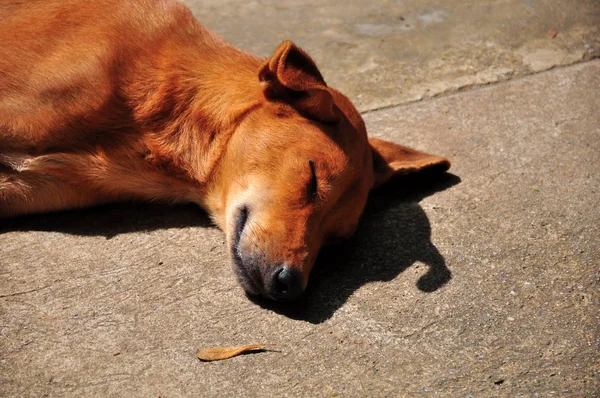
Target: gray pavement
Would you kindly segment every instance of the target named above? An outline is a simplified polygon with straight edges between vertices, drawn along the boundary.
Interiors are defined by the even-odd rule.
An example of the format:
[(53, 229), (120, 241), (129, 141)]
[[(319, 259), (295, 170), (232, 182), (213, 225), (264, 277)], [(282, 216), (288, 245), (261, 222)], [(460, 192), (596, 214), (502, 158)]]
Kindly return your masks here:
[[(249, 301), (233, 277), (222, 233), (213, 227), (205, 215), (193, 206), (121, 205), (11, 220), (0, 227), (0, 396), (440, 396), (596, 396), (599, 388), (600, 212), (598, 208), (600, 157), (600, 59), (437, 98), (365, 113), (370, 134), (451, 158), (451, 174), (435, 180), (397, 180), (395, 187), (374, 194), (357, 235), (349, 242), (323, 251), (304, 300), (297, 307), (275, 307)], [(355, 21), (370, 5), (318, 9), (265, 7), (262, 25), (256, 3), (226, 2), (206, 2), (208, 11), (196, 10), (197, 15), (210, 15), (208, 24), (245, 48), (264, 54), (282, 38), (292, 37), (316, 56), (332, 86), (342, 86), (365, 110), (415, 100), (404, 95), (419, 84), (451, 83), (454, 77), (437, 75), (436, 54), (440, 67), (457, 76), (472, 76), (452, 59), (470, 58), (455, 35), (443, 47), (456, 58), (443, 59), (436, 40), (421, 42), (421, 57), (410, 58), (422, 68), (420, 82), (403, 84), (401, 79), (414, 79), (405, 69), (389, 70), (394, 58), (354, 31), (341, 31), (360, 51), (338, 66), (321, 49), (314, 25), (352, 27), (351, 23), (336, 25), (336, 19)], [(543, 1), (518, 2), (525, 13), (511, 22), (513, 27), (542, 17), (530, 10), (536, 7), (579, 32), (588, 31), (587, 43), (597, 43), (597, 2), (576, 2), (580, 7), (554, 7)], [(213, 363), (200, 363), (194, 356), (201, 346), (273, 343), (272, 350)], [(425, 7), (426, 2), (401, 2), (403, 19), (417, 21), (421, 7), (432, 13), (441, 6), (449, 19), (460, 6), (451, 1)], [(492, 35), (499, 17), (491, 12), (471, 23), (453, 17), (456, 31), (473, 32), (471, 24)], [(383, 80), (366, 83), (358, 65), (370, 56), (389, 59), (377, 67)], [(517, 28), (505, 36), (522, 46), (563, 43), (544, 37), (546, 26), (536, 40)], [(515, 1), (489, 2), (489, 7), (517, 14)], [(507, 77), (536, 72), (513, 59), (505, 64), (519, 72)], [(282, 14), (289, 19), (289, 26), (268, 21)], [(433, 36), (425, 24), (413, 30)], [(566, 47), (586, 46), (575, 39)], [(268, 44), (251, 30), (268, 36)], [(387, 31), (374, 29), (384, 38)]]
[(351, 98), (360, 110), (365, 111), (427, 98), (456, 90), (495, 82), (574, 63), (600, 55), (600, 0), (490, 0), (468, 1), (446, 0), (381, 0), (377, 1), (291, 0), (246, 1), (234, 0), (187, 0), (200, 20), (234, 44), (259, 55), (267, 57), (284, 38), (293, 40), (313, 56), (330, 85), (339, 89)]

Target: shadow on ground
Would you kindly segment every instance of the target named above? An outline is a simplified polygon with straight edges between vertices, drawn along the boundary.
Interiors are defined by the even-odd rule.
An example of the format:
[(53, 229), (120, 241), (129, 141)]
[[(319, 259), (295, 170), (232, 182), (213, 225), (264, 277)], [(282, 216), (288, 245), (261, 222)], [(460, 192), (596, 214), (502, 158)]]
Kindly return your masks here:
[(460, 177), (447, 173), (440, 175), (427, 175), (421, 174), (414, 176), (401, 178), (372, 194), (357, 232), (351, 240), (338, 245), (324, 248), (318, 258), (305, 294), (301, 300), (295, 303), (278, 303), (250, 297), (254, 301), (264, 307), (294, 319), (299, 319), (314, 323), (320, 323), (330, 318), (348, 299), (356, 290), (365, 284), (376, 281), (391, 281), (418, 260), (429, 266), (428, 272), (417, 281), (418, 289), (425, 292), (434, 292), (451, 280), (451, 273), (445, 264), (445, 260), (430, 240), (431, 228), (428, 218), (418, 202), (428, 196), (460, 183)]
[[(294, 319), (300, 319), (313, 323), (320, 323), (330, 318), (358, 288), (370, 282), (392, 280), (418, 260), (430, 266), (428, 272), (418, 280), (417, 287), (423, 292), (433, 292), (451, 280), (451, 274), (442, 256), (430, 240), (431, 230), (429, 220), (418, 202), (425, 197), (458, 184), (460, 179), (450, 173), (425, 175), (421, 173), (415, 176), (403, 177), (372, 194), (358, 230), (351, 240), (322, 250), (318, 258), (307, 290), (302, 299), (295, 303), (280, 303), (249, 297), (257, 304)], [(214, 227), (207, 215), (195, 205), (184, 205), (170, 206), (136, 203), (126, 203), (98, 207), (89, 209), (23, 217), (7, 221), (0, 229), (0, 234), (10, 231), (54, 231), (83, 236), (103, 236), (109, 239), (120, 234), (195, 226), (202, 227)]]
[(82, 236), (103, 236), (109, 239), (120, 234), (150, 231), (164, 229), (190, 227), (214, 227), (207, 214), (194, 204), (169, 206), (157, 204), (137, 203), (119, 203), (86, 209), (27, 216), (7, 220), (0, 230), (0, 234), (12, 231), (53, 231)]

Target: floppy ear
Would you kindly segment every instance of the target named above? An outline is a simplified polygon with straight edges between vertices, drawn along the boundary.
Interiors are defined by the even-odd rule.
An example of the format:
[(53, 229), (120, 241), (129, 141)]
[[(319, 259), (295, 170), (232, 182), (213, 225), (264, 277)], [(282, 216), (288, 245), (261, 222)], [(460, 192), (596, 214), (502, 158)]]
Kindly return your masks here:
[(382, 140), (374, 138), (369, 138), (373, 160), (374, 182), (374, 189), (388, 181), (392, 176), (405, 175), (418, 172), (424, 170), (438, 170), (441, 172), (448, 170), (450, 166), (450, 162), (445, 158), (416, 151), (406, 147)]
[(301, 113), (310, 118), (327, 123), (337, 122), (339, 116), (335, 108), (333, 99), (321, 74), (313, 60), (301, 49), (290, 41), (283, 41), (259, 69), (259, 79), (262, 84), (265, 97), (269, 99), (284, 101), (290, 104)]

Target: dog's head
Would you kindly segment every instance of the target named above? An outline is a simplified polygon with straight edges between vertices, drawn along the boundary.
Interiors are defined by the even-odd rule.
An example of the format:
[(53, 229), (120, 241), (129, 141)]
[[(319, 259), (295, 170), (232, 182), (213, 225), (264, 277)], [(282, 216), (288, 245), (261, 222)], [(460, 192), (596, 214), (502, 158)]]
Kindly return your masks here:
[(327, 86), (315, 64), (309, 56), (291, 42), (283, 42), (257, 72), (262, 86), (261, 106), (249, 113), (240, 124), (229, 142), (220, 178), (227, 182), (219, 193), (217, 217), (226, 232), (237, 276), (247, 292), (280, 300), (288, 300), (298, 297), (305, 289), (313, 264), (321, 246), (348, 238), (355, 230), (365, 206), (369, 192), (395, 175), (409, 173), (430, 167), (449, 168), (449, 162), (443, 158), (422, 153), (378, 139), (368, 139), (364, 122), (352, 103), (339, 92)]

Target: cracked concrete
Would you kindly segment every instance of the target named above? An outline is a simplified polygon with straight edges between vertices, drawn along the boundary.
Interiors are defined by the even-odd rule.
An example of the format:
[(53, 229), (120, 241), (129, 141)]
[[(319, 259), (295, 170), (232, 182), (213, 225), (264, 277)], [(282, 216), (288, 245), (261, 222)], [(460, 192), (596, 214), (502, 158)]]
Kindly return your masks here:
[(293, 40), (315, 58), (329, 84), (347, 94), (362, 111), (402, 104), (470, 87), (488, 84), (590, 59), (600, 55), (600, 2), (593, 0), (488, 0), (473, 2), (438, 0), (410, 1), (387, 0), (374, 2), (350, 1), (343, 4), (333, 1), (264, 1), (214, 0), (204, 1), (188, 0), (198, 18), (232, 43), (259, 55), (268, 56), (283, 39)]
[[(600, 266), (598, 191), (600, 187), (600, 60), (594, 60), (480, 88), (364, 114), (370, 134), (451, 158), (452, 172), (439, 180), (403, 180), (373, 196), (356, 236), (350, 241), (323, 251), (303, 302), (286, 308), (248, 301), (233, 275), (222, 235), (196, 207), (127, 204), (10, 220), (0, 225), (0, 396), (464, 396), (594, 396), (598, 394)], [(292, 37), (314, 54), (331, 84), (345, 90), (364, 110), (414, 100), (425, 87), (438, 87), (432, 93), (454, 90), (479, 73), (494, 69), (482, 82), (506, 79), (559, 65), (565, 58), (552, 52), (572, 48), (577, 56), (566, 63), (593, 55), (597, 41), (598, 2), (506, 1), (467, 6), (455, 2), (382, 2), (378, 13), (370, 3), (349, 2), (345, 7), (306, 3), (205, 2), (206, 9), (194, 9), (208, 24), (247, 49), (266, 54), (282, 39)], [(200, 363), (194, 355), (202, 346), (274, 343), (272, 350), (214, 363)], [(475, 37), (496, 37), (485, 68), (477, 54), (488, 54), (467, 43)], [(345, 42), (357, 45), (344, 60), (341, 41), (321, 39), (323, 26), (346, 35)], [(400, 46), (404, 34), (420, 40), (418, 48)], [(385, 18), (396, 17), (395, 9), (405, 18), (392, 28)], [(388, 49), (375, 45), (380, 38), (393, 42)], [(554, 40), (545, 36), (550, 26), (559, 32)], [(499, 44), (509, 49), (495, 60)], [(506, 33), (499, 40), (500, 20)], [(400, 22), (415, 25), (404, 31)]]
[[(592, 396), (598, 392), (598, 301), (600, 216), (597, 207), (599, 158), (600, 60), (481, 89), (367, 114), (365, 119), (372, 134), (449, 156), (453, 161), (452, 175), (432, 183), (401, 180), (397, 187), (374, 195), (357, 235), (349, 243), (323, 251), (304, 302), (295, 308), (260, 306), (248, 300), (232, 275), (221, 232), (209, 226), (207, 218), (194, 207), (123, 205), (12, 220), (1, 230), (0, 396), (202, 396), (225, 395), (248, 396), (498, 396), (535, 395)], [(274, 343), (274, 350), (215, 363), (200, 363), (194, 355), (201, 346)]]

